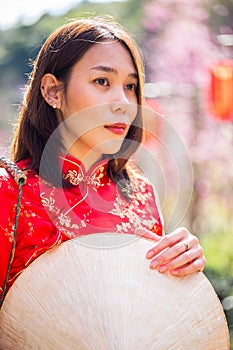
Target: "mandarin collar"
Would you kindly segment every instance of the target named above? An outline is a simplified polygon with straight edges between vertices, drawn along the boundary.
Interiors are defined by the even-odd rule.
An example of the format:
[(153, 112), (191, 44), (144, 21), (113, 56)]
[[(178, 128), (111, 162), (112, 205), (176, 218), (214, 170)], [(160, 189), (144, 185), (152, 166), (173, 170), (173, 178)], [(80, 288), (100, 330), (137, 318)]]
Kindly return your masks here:
[(93, 164), (91, 168), (87, 172), (83, 164), (80, 160), (69, 155), (61, 155), (60, 157), (62, 169), (62, 175), (64, 179), (72, 185), (77, 186), (83, 183), (87, 184), (89, 186), (93, 186), (98, 188), (100, 185), (100, 179), (104, 177), (106, 174), (108, 159), (103, 159)]

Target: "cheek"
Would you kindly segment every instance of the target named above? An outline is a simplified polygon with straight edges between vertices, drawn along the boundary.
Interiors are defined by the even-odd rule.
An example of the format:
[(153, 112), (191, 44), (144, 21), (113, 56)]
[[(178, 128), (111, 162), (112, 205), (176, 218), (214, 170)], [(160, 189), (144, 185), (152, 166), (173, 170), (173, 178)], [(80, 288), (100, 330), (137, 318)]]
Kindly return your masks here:
[(74, 114), (91, 107), (93, 106), (93, 98), (90, 94), (87, 89), (79, 84), (79, 85), (70, 84), (69, 88), (66, 94), (66, 96), (62, 102), (62, 105), (61, 110), (65, 119), (74, 115)]
[[(81, 104), (77, 104), (74, 106), (69, 106), (69, 112), (71, 113), (70, 116), (65, 118), (64, 123), (64, 128), (68, 131), (70, 132), (78, 138), (92, 131), (98, 124), (98, 120), (96, 120), (94, 112), (92, 109), (90, 110), (84, 107), (83, 106), (83, 109)], [(74, 110), (74, 109), (76, 109), (76, 114)], [(74, 113), (70, 112), (74, 111)], [(80, 108), (80, 110), (77, 109)]]

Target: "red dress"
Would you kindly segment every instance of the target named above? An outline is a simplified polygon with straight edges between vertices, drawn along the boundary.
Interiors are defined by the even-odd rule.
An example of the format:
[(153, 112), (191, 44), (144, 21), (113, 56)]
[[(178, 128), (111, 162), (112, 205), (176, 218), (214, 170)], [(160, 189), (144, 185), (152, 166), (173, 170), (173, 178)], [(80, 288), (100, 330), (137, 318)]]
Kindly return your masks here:
[[(95, 164), (87, 173), (83, 166), (77, 159), (65, 156), (66, 158), (61, 157), (62, 163), (62, 177), (74, 186), (65, 189), (57, 188), (46, 183), (33, 170), (25, 170), (27, 177), (27, 182), (23, 186), (14, 257), (11, 267), (7, 289), (11, 286), (18, 275), (36, 258), (53, 247), (65, 241), (85, 234), (109, 232), (134, 234), (136, 228), (144, 227), (159, 235), (163, 235), (163, 225), (152, 186), (147, 182), (145, 178), (131, 167), (129, 167), (130, 178), (133, 189), (133, 197), (129, 202), (120, 194), (115, 185), (106, 173), (107, 164), (106, 160)], [(19, 187), (9, 173), (4, 169), (0, 167), (0, 201), (1, 205), (0, 224), (0, 299), (6, 276), (12, 245), (16, 209)], [(17, 164), (20, 169), (26, 169), (29, 162), (25, 160)]]

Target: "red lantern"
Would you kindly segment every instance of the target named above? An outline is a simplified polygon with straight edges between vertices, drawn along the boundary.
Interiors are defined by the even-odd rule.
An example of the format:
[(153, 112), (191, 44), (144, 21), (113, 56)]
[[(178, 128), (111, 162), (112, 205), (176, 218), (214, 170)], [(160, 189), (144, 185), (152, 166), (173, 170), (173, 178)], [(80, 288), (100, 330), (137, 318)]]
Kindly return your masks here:
[(219, 62), (210, 69), (211, 76), (210, 91), (210, 108), (211, 114), (217, 118), (224, 121), (233, 121), (233, 60), (224, 60)]

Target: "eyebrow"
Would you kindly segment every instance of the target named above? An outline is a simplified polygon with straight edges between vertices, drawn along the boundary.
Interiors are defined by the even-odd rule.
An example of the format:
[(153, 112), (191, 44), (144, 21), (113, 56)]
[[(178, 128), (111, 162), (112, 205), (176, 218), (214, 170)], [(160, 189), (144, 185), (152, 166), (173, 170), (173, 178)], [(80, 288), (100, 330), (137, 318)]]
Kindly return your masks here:
[[(117, 74), (117, 70), (114, 68), (106, 66), (94, 66), (96, 67), (92, 67), (91, 70), (97, 70), (109, 73), (112, 73)], [(136, 73), (131, 73), (127, 76), (137, 79), (138, 79), (138, 74)]]

